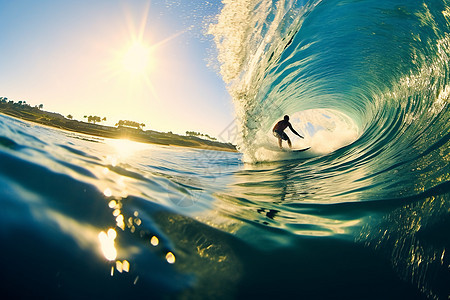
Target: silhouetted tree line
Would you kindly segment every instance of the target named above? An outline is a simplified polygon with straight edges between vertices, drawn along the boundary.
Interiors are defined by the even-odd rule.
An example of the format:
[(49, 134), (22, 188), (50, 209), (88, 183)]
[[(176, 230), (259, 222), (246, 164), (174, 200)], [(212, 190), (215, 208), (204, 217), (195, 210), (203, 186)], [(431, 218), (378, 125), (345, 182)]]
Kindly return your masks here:
[[(13, 105), (20, 106), (21, 106), (25, 108), (33, 108), (26, 102), (28, 101), (22, 101), (15, 102), (12, 100), (10, 100), (6, 97), (0, 97), (0, 102), (1, 104), (5, 104), (15, 106)], [(43, 104), (38, 105), (34, 106), (34, 108), (42, 110), (43, 108)]]
[(103, 122), (101, 121), (106, 121), (106, 117), (100, 118), (102, 117), (96, 116), (86, 116), (85, 114), (84, 118), (88, 118), (87, 119), (90, 124), (92, 122), (93, 124)]
[(143, 123), (139, 123), (134, 121), (124, 120), (120, 120), (119, 122), (115, 124), (115, 126), (122, 127), (130, 127), (139, 129), (143, 129), (140, 127), (144, 127), (147, 126)]
[(186, 131), (186, 135), (188, 136), (203, 137), (207, 138), (211, 140), (217, 140), (216, 138), (212, 137), (207, 134), (203, 134), (199, 132), (191, 131)]

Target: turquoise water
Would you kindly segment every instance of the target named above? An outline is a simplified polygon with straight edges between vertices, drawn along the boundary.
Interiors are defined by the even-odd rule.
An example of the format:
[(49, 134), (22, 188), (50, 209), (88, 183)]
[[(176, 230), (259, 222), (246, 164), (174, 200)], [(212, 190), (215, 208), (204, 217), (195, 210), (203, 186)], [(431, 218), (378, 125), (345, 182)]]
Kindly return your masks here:
[[(18, 297), (51, 298), (220, 298), (379, 299), (447, 299), (450, 293), (449, 121), (449, 26), (450, 10), (446, 1), (246, 1), (228, 2), (209, 30), (217, 44), (217, 56), (224, 81), (228, 84), (236, 109), (236, 120), (218, 136), (237, 144), (241, 154), (152, 145), (106, 139), (55, 130), (0, 115), (0, 231), (3, 274), (2, 289)], [(294, 147), (311, 149), (295, 156), (277, 151), (270, 129), (284, 114), (289, 114), (294, 126), (306, 139), (293, 138)]]

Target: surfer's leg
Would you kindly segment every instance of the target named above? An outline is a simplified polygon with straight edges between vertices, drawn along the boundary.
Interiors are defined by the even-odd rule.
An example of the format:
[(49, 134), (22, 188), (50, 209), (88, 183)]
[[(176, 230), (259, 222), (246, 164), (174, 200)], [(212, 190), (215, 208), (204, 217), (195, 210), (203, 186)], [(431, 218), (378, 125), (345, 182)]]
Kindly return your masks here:
[(273, 133), (273, 134), (278, 140), (278, 144), (280, 149), (282, 149), (282, 137), (279, 132), (278, 132), (274, 130)]
[(288, 137), (287, 142), (288, 144), (290, 149), (292, 149), (292, 145), (290, 140)]

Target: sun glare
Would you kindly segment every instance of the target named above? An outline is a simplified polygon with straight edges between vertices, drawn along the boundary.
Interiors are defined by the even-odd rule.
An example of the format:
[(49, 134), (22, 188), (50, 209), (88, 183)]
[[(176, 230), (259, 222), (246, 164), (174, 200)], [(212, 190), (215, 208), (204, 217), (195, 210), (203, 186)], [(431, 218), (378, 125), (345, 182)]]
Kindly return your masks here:
[(151, 51), (150, 47), (149, 47), (144, 44), (139, 42), (135, 42), (129, 47), (123, 56), (122, 63), (125, 70), (134, 75), (141, 75), (146, 73), (151, 70), (152, 62), (151, 55)]
[(147, 144), (131, 141), (127, 139), (112, 139), (107, 141), (107, 144), (109, 144), (120, 158), (130, 157), (131, 156), (137, 152), (149, 149), (150, 146)]
[[(110, 55), (105, 62), (105, 82), (111, 82), (113, 89), (122, 94), (126, 101), (119, 101), (117, 105), (111, 103), (108, 108), (118, 114), (122, 112), (124, 102), (133, 110), (137, 110), (138, 105), (145, 103), (149, 107), (152, 100), (159, 101), (160, 98), (154, 85), (154, 80), (158, 80), (165, 75), (166, 70), (163, 66), (168, 59), (164, 57), (165, 53), (160, 49), (168, 43), (190, 29), (177, 32), (161, 40), (147, 32), (150, 30), (148, 20), (150, 9), (150, 0), (147, 0), (145, 6), (142, 10), (143, 14), (141, 18), (134, 16), (131, 9), (124, 8), (126, 23), (126, 27), (129, 35), (124, 35), (117, 39), (117, 44), (110, 49)], [(150, 28), (156, 32), (158, 28)]]

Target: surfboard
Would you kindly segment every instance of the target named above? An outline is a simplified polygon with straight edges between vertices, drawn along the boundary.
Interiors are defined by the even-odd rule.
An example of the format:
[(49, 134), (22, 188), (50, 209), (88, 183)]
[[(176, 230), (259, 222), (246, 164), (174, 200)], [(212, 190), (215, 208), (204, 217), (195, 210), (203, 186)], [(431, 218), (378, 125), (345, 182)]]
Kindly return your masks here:
[(310, 149), (312, 147), (308, 147), (303, 149), (291, 150), (291, 151), (295, 153), (302, 152)]
[(278, 151), (284, 152), (288, 152), (297, 153), (305, 151), (310, 149), (312, 147), (306, 147), (308, 148), (300, 149), (292, 149), (294, 150), (288, 149), (282, 149)]

